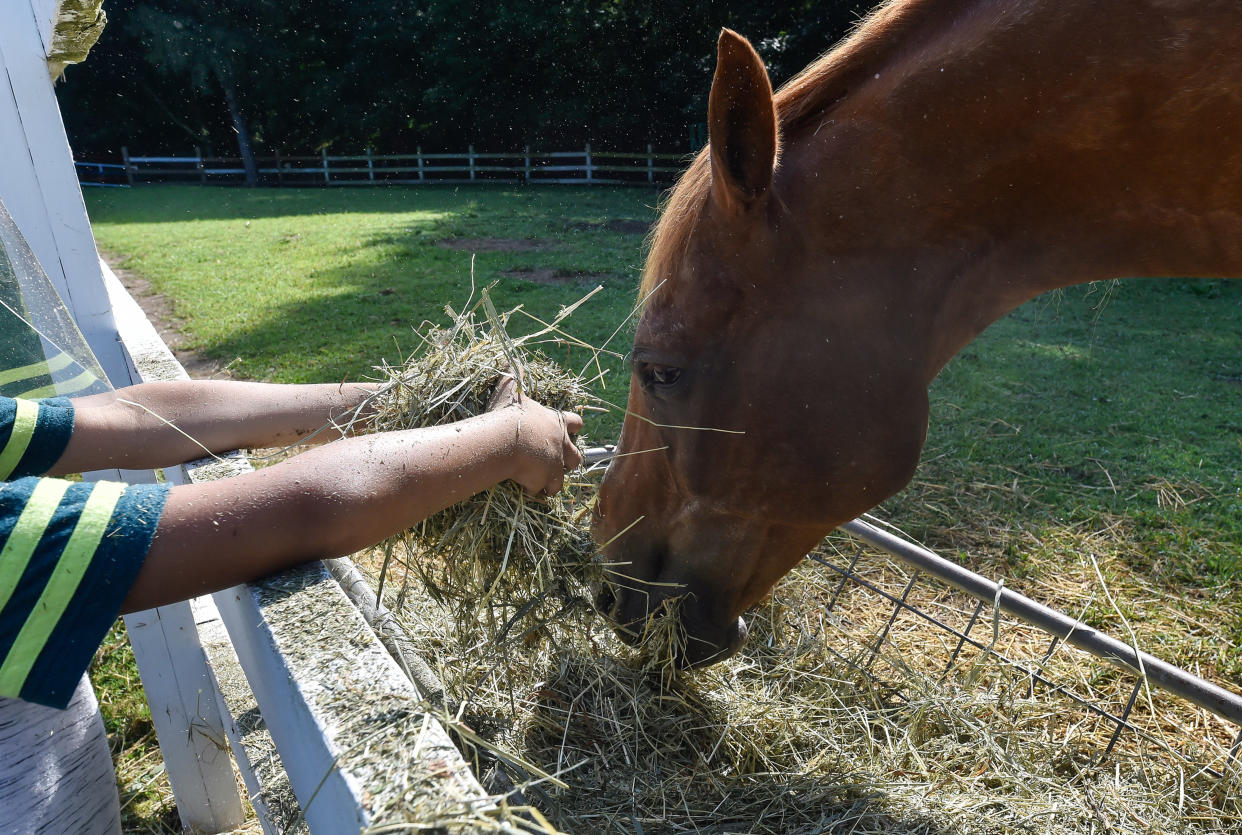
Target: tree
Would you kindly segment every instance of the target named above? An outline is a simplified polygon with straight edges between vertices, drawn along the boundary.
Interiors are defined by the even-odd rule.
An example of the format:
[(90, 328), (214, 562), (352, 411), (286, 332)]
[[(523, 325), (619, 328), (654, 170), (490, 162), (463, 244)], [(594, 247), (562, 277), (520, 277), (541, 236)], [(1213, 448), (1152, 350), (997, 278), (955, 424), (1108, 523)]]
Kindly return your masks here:
[(781, 83), (836, 41), (872, 4), (871, 0), (699, 0), (681, 4), (652, 0), (424, 0), (406, 3), (373, 0), (108, 0), (109, 24), (88, 63), (71, 69), (59, 95), (74, 147), (88, 151), (137, 143), (162, 151), (190, 136), (197, 145), (236, 143), (253, 182), (255, 148), (410, 151), (416, 145), (456, 149), (471, 143), (490, 149), (518, 150), (524, 145), (567, 147), (589, 141), (616, 148), (653, 144), (690, 151), (691, 126), (704, 122), (718, 29), (726, 25), (750, 37), (766, 61), (775, 84)]
[(141, 3), (132, 12), (134, 28), (141, 36), (147, 62), (154, 68), (187, 75), (195, 88), (206, 93), (214, 88), (222, 95), (236, 139), (248, 186), (258, 185), (258, 172), (249, 120), (243, 106), (243, 91), (253, 79), (257, 62), (268, 60), (278, 64), (284, 50), (280, 42), (268, 37), (264, 30), (283, 18), (288, 5), (262, 0), (217, 0), (208, 4), (191, 0), (161, 0)]

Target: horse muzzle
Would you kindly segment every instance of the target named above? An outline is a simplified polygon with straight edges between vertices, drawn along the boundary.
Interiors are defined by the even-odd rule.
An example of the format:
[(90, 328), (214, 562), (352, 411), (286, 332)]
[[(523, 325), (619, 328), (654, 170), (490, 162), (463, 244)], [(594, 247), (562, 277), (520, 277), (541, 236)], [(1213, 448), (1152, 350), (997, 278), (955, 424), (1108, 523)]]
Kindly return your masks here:
[(620, 587), (606, 581), (600, 587), (595, 597), (596, 608), (607, 619), (618, 638), (628, 645), (636, 647), (643, 645), (650, 636), (663, 633), (659, 619), (676, 616), (681, 622), (673, 627), (682, 631), (680, 638), (675, 644), (674, 664), (681, 670), (705, 667), (724, 660), (736, 653), (744, 643), (748, 634), (748, 629), (743, 617), (730, 618), (722, 623), (714, 623), (694, 606), (693, 596), (662, 596)]

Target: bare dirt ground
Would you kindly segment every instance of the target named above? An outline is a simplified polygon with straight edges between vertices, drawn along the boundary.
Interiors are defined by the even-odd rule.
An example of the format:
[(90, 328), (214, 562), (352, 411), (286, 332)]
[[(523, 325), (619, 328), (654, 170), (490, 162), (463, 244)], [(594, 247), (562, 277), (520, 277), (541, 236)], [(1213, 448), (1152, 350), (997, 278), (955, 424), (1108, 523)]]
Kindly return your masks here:
[(529, 281), (539, 284), (583, 284), (591, 282), (604, 280), (613, 276), (611, 273), (594, 271), (580, 271), (546, 268), (520, 268), (500, 272), (504, 277)]
[(603, 222), (572, 222), (567, 224), (567, 228), (582, 231), (592, 231), (603, 230), (635, 235), (647, 235), (651, 228), (651, 223), (643, 220), (625, 219), (611, 219)]

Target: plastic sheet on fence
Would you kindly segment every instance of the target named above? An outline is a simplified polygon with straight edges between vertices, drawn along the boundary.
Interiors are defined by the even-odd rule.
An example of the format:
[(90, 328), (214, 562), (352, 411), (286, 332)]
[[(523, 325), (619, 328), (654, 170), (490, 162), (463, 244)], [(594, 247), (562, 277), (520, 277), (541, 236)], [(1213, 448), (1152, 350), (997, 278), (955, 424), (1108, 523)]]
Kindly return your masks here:
[(0, 201), (0, 395), (32, 399), (59, 396), (77, 396), (111, 391), (111, 387), (96, 358), (4, 205)]

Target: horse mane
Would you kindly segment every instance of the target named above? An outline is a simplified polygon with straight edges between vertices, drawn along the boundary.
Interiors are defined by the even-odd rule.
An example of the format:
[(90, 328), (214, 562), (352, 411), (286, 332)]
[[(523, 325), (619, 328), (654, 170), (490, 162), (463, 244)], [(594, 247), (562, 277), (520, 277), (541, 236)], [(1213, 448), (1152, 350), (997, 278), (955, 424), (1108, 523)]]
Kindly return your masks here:
[[(899, 49), (909, 49), (902, 36), (930, 20), (946, 22), (945, 3), (935, 4), (929, 0), (888, 0), (863, 17), (842, 41), (787, 82), (774, 95), (781, 137), (791, 135), (809, 122), (816, 121), (851, 90), (863, 84), (874, 72), (872, 68), (878, 66)], [(708, 147), (703, 147), (668, 195), (648, 242), (648, 254), (638, 294), (639, 305), (666, 279), (674, 274), (710, 194), (711, 174)]]

